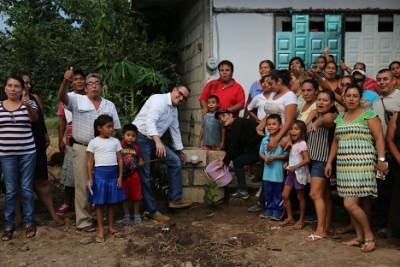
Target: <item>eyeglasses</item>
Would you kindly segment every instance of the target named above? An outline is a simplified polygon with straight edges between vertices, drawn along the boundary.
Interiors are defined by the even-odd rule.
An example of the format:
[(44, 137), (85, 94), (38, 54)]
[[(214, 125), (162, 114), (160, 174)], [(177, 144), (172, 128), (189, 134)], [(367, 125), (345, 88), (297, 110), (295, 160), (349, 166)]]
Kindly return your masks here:
[(90, 82), (86, 83), (86, 86), (91, 87), (94, 85), (96, 86), (100, 86), (102, 84), (98, 81), (94, 82)]
[(365, 80), (362, 78), (357, 78), (356, 81), (359, 82), (363, 82)]
[(185, 101), (189, 100), (188, 99), (188, 97), (186, 97), (177, 87), (177, 90), (181, 98)]
[(13, 121), (13, 123), (16, 123), (16, 120), (14, 116), (13, 112), (9, 112), (9, 113), (11, 117), (11, 121)]

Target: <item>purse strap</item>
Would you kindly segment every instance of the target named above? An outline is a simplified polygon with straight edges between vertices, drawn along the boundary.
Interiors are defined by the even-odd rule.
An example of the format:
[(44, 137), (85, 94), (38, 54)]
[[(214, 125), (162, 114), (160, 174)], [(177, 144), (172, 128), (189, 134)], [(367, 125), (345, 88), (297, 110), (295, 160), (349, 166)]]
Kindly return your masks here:
[(381, 96), (381, 101), (383, 106), (384, 112), (387, 112), (384, 102), (382, 97)]

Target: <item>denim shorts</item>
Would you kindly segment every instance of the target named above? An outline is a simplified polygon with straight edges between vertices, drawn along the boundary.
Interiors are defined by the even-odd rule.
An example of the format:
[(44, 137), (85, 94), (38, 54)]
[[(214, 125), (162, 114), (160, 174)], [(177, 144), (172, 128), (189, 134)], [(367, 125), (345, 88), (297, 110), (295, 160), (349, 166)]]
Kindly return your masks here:
[(327, 178), (325, 175), (324, 169), (326, 165), (326, 162), (319, 161), (313, 160), (312, 159), (309, 165), (310, 172), (310, 176), (316, 178)]

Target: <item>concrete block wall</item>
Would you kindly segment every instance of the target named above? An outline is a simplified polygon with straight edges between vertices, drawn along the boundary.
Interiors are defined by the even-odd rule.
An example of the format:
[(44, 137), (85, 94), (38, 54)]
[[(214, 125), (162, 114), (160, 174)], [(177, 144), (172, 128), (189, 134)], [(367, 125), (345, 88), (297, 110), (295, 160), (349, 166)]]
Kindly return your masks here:
[(188, 101), (179, 107), (179, 114), (180, 128), (184, 145), (192, 147), (197, 145), (198, 136), (200, 131), (202, 119), (200, 105), (198, 100), (205, 83), (204, 80), (207, 73), (205, 61), (210, 55), (209, 36), (209, 6), (206, 1), (202, 0), (183, 1), (180, 12), (181, 19), (179, 29), (179, 38), (178, 43), (180, 50), (180, 55), (181, 59), (180, 70), (182, 74), (182, 81), (188, 84), (192, 91)]
[[(190, 148), (185, 148), (185, 152), (188, 156), (188, 161), (192, 155), (197, 155), (202, 162), (194, 166), (190, 163), (186, 163), (183, 168), (182, 174), (183, 180), (183, 198), (195, 202), (204, 203), (208, 203), (208, 199), (207, 195), (210, 188), (209, 185), (211, 182), (207, 177), (204, 170), (209, 163), (216, 159), (225, 155), (225, 151), (208, 151), (202, 150), (198, 148), (192, 147), (188, 147)], [(219, 195), (213, 199), (216, 201), (225, 197), (225, 188), (218, 188), (214, 191)]]

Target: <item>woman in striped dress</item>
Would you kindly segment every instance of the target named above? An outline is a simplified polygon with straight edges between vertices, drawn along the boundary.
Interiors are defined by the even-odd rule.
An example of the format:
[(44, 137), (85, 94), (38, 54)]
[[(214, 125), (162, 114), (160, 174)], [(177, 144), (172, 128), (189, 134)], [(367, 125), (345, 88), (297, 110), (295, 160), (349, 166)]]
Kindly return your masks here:
[(35, 236), (36, 230), (34, 223), (34, 204), (33, 181), (35, 167), (36, 153), (35, 143), (32, 135), (31, 122), (38, 119), (37, 107), (35, 103), (27, 97), (24, 87), (24, 82), (22, 78), (16, 75), (10, 75), (6, 81), (5, 92), (8, 99), (0, 102), (0, 162), (3, 173), (6, 190), (5, 197), (5, 230), (1, 238), (2, 242), (11, 240), (15, 229), (15, 222), (14, 217), (18, 190), (21, 189), (23, 212), (23, 222), (25, 226), (26, 236), (28, 238)]
[[(377, 187), (376, 178), (381, 178), (389, 170), (385, 161), (385, 142), (382, 127), (379, 119), (375, 111), (361, 107), (362, 90), (357, 84), (353, 84), (346, 87), (344, 94), (344, 102), (347, 108), (346, 112), (339, 115), (335, 121), (336, 125), (335, 133), (331, 149), (325, 170), (327, 176), (332, 175), (332, 163), (336, 156), (337, 168), (337, 189), (339, 196), (344, 198), (344, 206), (349, 213), (354, 224), (357, 237), (347, 242), (343, 242), (344, 245), (360, 246), (362, 252), (370, 252), (374, 250), (376, 245), (374, 236), (371, 230), (368, 219), (363, 209), (361, 208), (360, 203), (371, 197), (376, 197), (378, 193)], [(376, 174), (377, 170), (381, 177)]]

